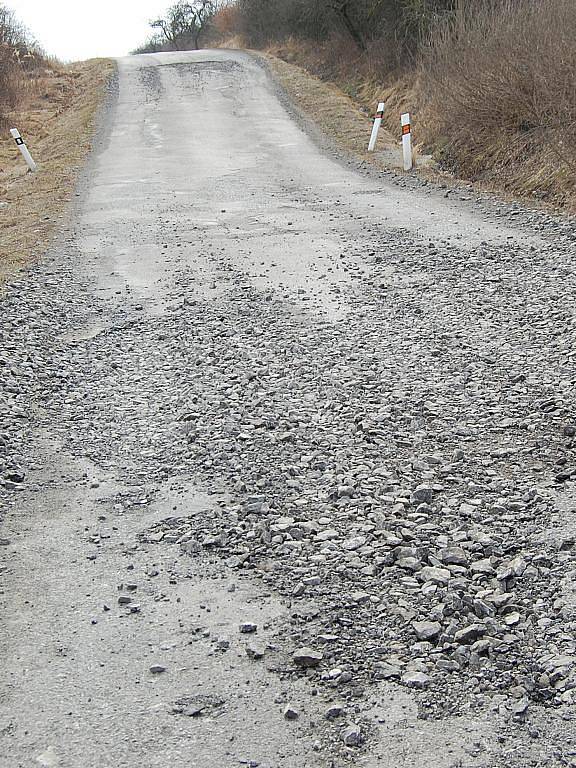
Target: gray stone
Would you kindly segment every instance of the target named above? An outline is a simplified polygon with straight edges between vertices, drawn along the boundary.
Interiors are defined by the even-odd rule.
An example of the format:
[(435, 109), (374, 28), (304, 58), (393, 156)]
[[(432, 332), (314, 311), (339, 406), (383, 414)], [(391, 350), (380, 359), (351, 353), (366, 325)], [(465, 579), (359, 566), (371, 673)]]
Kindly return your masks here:
[(333, 720), (338, 718), (345, 714), (345, 707), (340, 704), (333, 704), (328, 707), (324, 714), (324, 717), (329, 720)]
[(432, 502), (434, 494), (434, 489), (430, 486), (424, 484), (420, 484), (412, 493), (410, 499), (413, 504), (417, 504), (422, 503), (430, 504)]
[(252, 622), (244, 622), (239, 625), (239, 632), (245, 634), (254, 633), (257, 631), (258, 625)]
[(254, 660), (258, 660), (263, 658), (265, 654), (265, 648), (262, 644), (252, 641), (246, 645), (246, 653), (248, 657)]
[(488, 575), (492, 575), (496, 572), (489, 559), (486, 558), (472, 562), (470, 566), (470, 570), (474, 573), (476, 573)]
[(401, 678), (401, 682), (405, 685), (409, 687), (420, 689), (426, 688), (430, 681), (429, 676), (422, 672), (418, 671), (406, 671)]
[(417, 572), (417, 577), (420, 581), (429, 582), (439, 585), (444, 585), (448, 583), (452, 577), (451, 572), (447, 569), (431, 566), (425, 566)]
[(322, 652), (316, 651), (307, 647), (299, 649), (293, 654), (293, 661), (298, 666), (306, 668), (311, 668), (316, 667), (320, 664), (324, 657)]
[(345, 746), (352, 747), (358, 747), (362, 745), (364, 738), (360, 726), (352, 724), (342, 732), (341, 737)]
[(438, 553), (438, 559), (445, 564), (451, 564), (464, 566), (468, 566), (469, 556), (461, 547), (447, 547), (442, 549)]
[(283, 715), (285, 719), (290, 720), (295, 720), (299, 718), (299, 713), (291, 704), (287, 704), (283, 711)]
[(455, 632), (454, 638), (457, 643), (464, 644), (468, 644), (475, 641), (485, 633), (485, 626), (481, 624), (475, 623)]
[(362, 536), (358, 536), (346, 540), (342, 542), (342, 548), (349, 551), (353, 551), (358, 549), (363, 546), (366, 542), (366, 537)]
[(412, 623), (416, 635), (419, 640), (425, 641), (430, 640), (438, 636), (442, 629), (442, 625), (436, 621), (416, 621)]

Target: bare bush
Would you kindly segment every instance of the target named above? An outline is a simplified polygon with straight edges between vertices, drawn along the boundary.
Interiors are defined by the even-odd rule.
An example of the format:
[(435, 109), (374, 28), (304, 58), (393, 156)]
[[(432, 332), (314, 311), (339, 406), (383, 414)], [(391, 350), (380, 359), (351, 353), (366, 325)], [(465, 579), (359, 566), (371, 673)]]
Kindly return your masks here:
[(18, 21), (11, 10), (0, 4), (0, 124), (5, 124), (9, 113), (17, 104), (25, 88), (27, 81), (39, 67), (45, 64), (45, 58), (43, 53), (35, 42), (31, 40), (25, 28)]
[(12, 53), (7, 46), (0, 44), (0, 124), (4, 125), (8, 111), (14, 106), (16, 100), (17, 92), (14, 63), (12, 59)]
[(511, 187), (542, 193), (574, 190), (576, 162), (576, 4), (573, 0), (468, 0), (461, 3), (452, 20), (436, 27), (424, 49), (421, 69), (423, 86), (427, 101), (423, 124), (430, 144), (441, 147), (440, 155), (444, 163), (460, 175), (473, 178), (494, 177), (509, 178)]
[(215, 15), (213, 21), (214, 32), (220, 39), (228, 39), (238, 34), (240, 26), (239, 11), (238, 6), (232, 2), (225, 5), (221, 6)]
[(131, 51), (132, 55), (161, 52), (167, 50), (167, 44), (164, 38), (161, 34), (152, 34), (144, 44)]

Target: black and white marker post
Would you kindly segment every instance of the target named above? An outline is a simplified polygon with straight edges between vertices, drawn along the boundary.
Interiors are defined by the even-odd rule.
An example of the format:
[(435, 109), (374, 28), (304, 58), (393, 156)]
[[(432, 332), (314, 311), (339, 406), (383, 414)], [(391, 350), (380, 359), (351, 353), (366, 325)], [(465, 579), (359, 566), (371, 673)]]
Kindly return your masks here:
[(10, 132), (15, 141), (31, 172), (37, 172), (37, 167), (24, 141), (19, 132), (16, 128), (12, 128)]
[(370, 140), (369, 142), (368, 151), (372, 152), (374, 150), (381, 125), (383, 117), (385, 106), (384, 102), (380, 102), (378, 105), (377, 111), (375, 116)]

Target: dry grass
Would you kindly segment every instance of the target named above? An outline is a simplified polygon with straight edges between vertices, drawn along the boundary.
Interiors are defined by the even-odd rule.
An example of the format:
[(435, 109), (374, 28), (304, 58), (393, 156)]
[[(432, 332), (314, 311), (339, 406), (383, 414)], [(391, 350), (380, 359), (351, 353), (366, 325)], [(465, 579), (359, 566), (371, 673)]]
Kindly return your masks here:
[(73, 192), (78, 170), (90, 148), (95, 113), (103, 97), (105, 85), (113, 71), (113, 62), (106, 60), (94, 60), (65, 67), (61, 66), (45, 69), (42, 76), (30, 84), (26, 93), (20, 93), (19, 106), (10, 116), (10, 122), (21, 131), (40, 169), (37, 174), (30, 174), (8, 130), (3, 130), (0, 142), (0, 204), (8, 203), (0, 207), (0, 284), (43, 252), (56, 226), (65, 216), (65, 207)]
[(576, 5), (575, 0), (503, 0), (497, 4), (481, 0), (473, 5), (464, 3), (451, 23), (438, 28), (421, 60), (422, 92), (427, 98), (422, 116), (422, 131), (443, 165), (457, 175), (477, 181), (497, 182), (506, 189), (571, 206), (576, 202)]

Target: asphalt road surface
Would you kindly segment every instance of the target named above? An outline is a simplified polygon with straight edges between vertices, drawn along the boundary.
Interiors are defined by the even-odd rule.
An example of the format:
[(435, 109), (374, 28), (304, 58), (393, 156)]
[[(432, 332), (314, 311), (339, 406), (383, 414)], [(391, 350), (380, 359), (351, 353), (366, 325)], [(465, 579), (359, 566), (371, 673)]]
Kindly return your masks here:
[(246, 54), (222, 50), (129, 57), (119, 61), (118, 91), (111, 96), (68, 223), (45, 259), (9, 288), (0, 315), (0, 500), (3, 509), (0, 698), (0, 766), (81, 768), (386, 767), (485, 768), (576, 765), (574, 714), (574, 528), (576, 332), (573, 223), (472, 194), (371, 172), (340, 156), (290, 105), (260, 63)]

